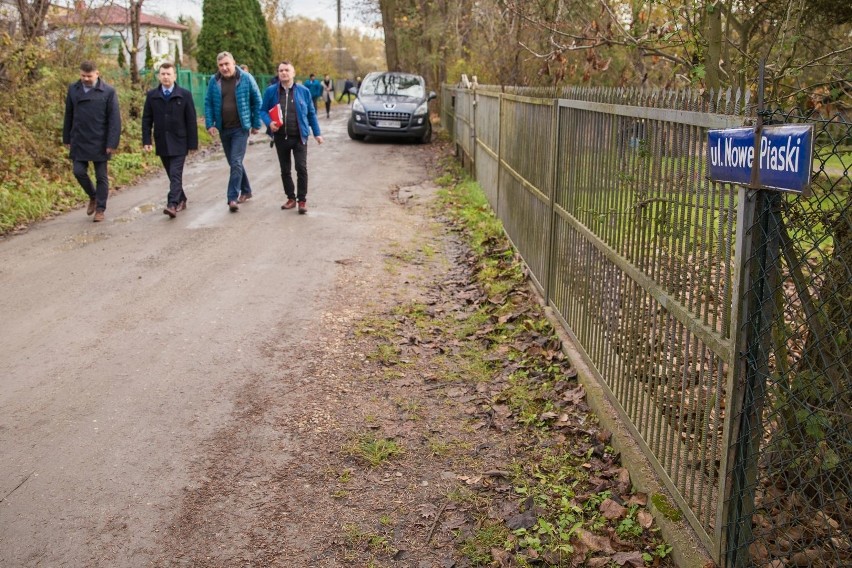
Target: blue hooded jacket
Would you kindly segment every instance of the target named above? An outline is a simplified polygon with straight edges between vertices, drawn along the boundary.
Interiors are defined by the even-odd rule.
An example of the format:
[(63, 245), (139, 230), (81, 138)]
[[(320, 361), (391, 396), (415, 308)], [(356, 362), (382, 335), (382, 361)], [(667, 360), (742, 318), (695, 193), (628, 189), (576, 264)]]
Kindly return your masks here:
[[(311, 131), (315, 137), (321, 136), (321, 132), (313, 102), (309, 89), (303, 85), (294, 83), (295, 90), (294, 97), (296, 104), (296, 111), (302, 143), (306, 143)], [(268, 112), (279, 103), (279, 82), (277, 81), (265, 89), (261, 107), (263, 111), (260, 117), (268, 128), (271, 123), (271, 118)]]

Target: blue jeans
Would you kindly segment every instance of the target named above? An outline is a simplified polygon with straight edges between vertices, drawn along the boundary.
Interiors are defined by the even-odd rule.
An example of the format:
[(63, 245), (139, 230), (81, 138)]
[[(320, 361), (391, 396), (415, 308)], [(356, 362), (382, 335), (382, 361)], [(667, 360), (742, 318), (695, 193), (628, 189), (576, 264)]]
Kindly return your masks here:
[(230, 174), (227, 191), (227, 202), (237, 201), (240, 193), (249, 194), (252, 192), (247, 175), (244, 168), (243, 163), (249, 136), (249, 131), (239, 128), (224, 129), (220, 132), (220, 136), (224, 152), (228, 163), (230, 167)]

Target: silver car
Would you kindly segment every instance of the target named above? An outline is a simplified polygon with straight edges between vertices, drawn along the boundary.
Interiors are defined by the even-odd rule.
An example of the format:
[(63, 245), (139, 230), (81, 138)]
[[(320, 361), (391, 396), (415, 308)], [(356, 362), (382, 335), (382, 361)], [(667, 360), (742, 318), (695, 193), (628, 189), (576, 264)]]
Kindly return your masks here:
[(426, 91), (424, 78), (418, 75), (399, 72), (372, 72), (364, 78), (353, 104), (348, 126), (349, 137), (354, 140), (362, 140), (367, 136), (413, 139), (421, 143), (431, 142), (432, 128), (429, 116), (428, 102), (437, 97), (434, 91)]

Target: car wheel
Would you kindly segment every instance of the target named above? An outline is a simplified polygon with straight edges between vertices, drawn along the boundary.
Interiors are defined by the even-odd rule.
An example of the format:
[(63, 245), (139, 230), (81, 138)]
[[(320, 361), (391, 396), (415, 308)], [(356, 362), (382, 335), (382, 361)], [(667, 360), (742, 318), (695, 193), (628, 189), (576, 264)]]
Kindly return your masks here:
[(361, 135), (355, 133), (352, 120), (350, 119), (347, 126), (347, 130), (349, 137), (353, 140), (360, 141), (364, 140), (365, 136)]
[(428, 125), (426, 130), (421, 137), (417, 139), (417, 142), (421, 144), (427, 144), (431, 142), (432, 134), (432, 130), (431, 123), (427, 123)]

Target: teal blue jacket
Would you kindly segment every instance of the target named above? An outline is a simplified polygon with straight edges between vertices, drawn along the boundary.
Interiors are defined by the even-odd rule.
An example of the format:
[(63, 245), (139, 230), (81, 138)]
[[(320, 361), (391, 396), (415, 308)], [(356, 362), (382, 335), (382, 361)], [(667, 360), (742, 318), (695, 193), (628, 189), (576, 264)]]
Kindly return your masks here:
[[(253, 76), (237, 67), (235, 93), (238, 113), (243, 130), (260, 129), (261, 125), (261, 104), (262, 100), (260, 91)], [(215, 126), (218, 130), (222, 131), (222, 107), (221, 74), (217, 72), (210, 78), (204, 104), (205, 124), (207, 129)]]

